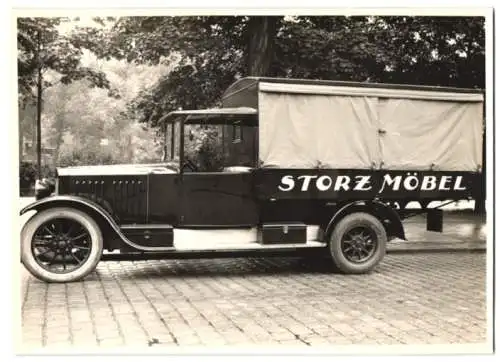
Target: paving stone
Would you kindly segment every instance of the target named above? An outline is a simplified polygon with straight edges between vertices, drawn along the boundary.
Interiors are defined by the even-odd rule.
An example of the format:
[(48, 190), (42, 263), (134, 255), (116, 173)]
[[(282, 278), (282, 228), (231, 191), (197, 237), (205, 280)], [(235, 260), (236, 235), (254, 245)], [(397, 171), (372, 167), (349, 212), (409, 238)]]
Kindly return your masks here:
[(101, 262), (96, 271), (82, 282), (56, 286), (39, 282), (23, 271), (27, 286), (24, 290), (22, 315), (23, 341), (32, 346), (99, 345), (104, 347), (162, 345), (201, 346), (279, 345), (314, 346), (358, 344), (403, 344), (480, 343), (486, 341), (486, 301), (485, 286), (486, 256), (480, 253), (388, 254), (382, 264), (371, 274), (359, 276), (340, 275), (324, 269), (319, 263), (298, 258), (264, 258), (232, 259), (124, 262)]
[(123, 338), (119, 337), (112, 337), (110, 338), (103, 338), (99, 340), (99, 346), (107, 348), (124, 346), (125, 344)]

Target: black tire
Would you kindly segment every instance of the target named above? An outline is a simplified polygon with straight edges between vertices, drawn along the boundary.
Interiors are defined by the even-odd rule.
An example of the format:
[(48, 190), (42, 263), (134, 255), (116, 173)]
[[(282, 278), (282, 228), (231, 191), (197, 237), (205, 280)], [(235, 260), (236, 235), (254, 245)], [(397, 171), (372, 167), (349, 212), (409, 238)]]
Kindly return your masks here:
[[(354, 213), (346, 216), (338, 222), (330, 236), (329, 245), (330, 253), (337, 271), (347, 274), (361, 274), (371, 272), (381, 261), (385, 255), (386, 251), (387, 235), (382, 223), (375, 217), (367, 213)], [(354, 255), (364, 256), (364, 258), (359, 257), (359, 260), (355, 260)], [(365, 235), (366, 240), (362, 237), (357, 235)], [(355, 240), (350, 235), (356, 235)], [(351, 238), (353, 241), (348, 242)]]
[[(94, 270), (101, 258), (103, 250), (103, 237), (98, 225), (87, 213), (71, 208), (62, 207), (45, 210), (37, 213), (26, 222), (21, 233), (21, 261), (29, 272), (37, 278), (46, 282), (63, 283), (81, 280)], [(77, 231), (84, 237), (65, 238), (61, 237), (60, 241), (56, 241), (53, 232), (47, 229), (46, 238), (53, 236), (53, 240), (41, 240), (36, 238), (41, 229), (45, 229), (47, 225), (51, 225), (57, 222), (65, 221), (70, 225), (79, 225)], [(63, 271), (51, 270), (52, 264), (60, 263), (64, 267)], [(64, 240), (75, 240), (78, 238), (82, 244), (77, 245)], [(66, 267), (73, 259), (73, 269)], [(35, 248), (42, 248), (43, 252), (35, 253)], [(50, 265), (44, 265), (46, 261), (50, 261)], [(55, 251), (61, 249), (61, 253)], [(61, 242), (64, 246), (59, 246)]]

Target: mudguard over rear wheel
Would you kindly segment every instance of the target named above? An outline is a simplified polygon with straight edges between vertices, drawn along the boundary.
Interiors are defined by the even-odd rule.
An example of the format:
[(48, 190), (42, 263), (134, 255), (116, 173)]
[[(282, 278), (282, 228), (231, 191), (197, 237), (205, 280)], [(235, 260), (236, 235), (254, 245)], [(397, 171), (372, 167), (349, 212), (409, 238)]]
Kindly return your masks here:
[(36, 213), (24, 226), (21, 235), (21, 260), (29, 272), (39, 279), (48, 282), (70, 282), (82, 279), (94, 270), (101, 258), (103, 249), (103, 237), (98, 225), (90, 216), (83, 212), (72, 208), (53, 208)]
[(385, 229), (380, 221), (372, 215), (360, 212), (351, 214), (344, 217), (335, 227), (330, 236), (329, 247), (331, 256), (336, 267), (340, 272), (348, 274), (358, 274), (367, 273), (373, 270), (381, 261), (385, 255), (386, 251), (387, 236)]

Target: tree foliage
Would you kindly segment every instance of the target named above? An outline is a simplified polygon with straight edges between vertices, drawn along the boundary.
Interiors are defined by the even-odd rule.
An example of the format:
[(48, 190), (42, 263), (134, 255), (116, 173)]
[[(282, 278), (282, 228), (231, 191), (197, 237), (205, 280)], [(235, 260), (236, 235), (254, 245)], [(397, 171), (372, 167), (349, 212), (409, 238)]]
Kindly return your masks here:
[(386, 64), (389, 69), (381, 80), (390, 82), (419, 84), (468, 88), (485, 88), (485, 37), (484, 18), (480, 17), (384, 17), (376, 19), (372, 27), (381, 39), (393, 39), (385, 45), (386, 60)]
[(134, 112), (128, 105), (141, 89), (153, 82), (158, 75), (168, 71), (166, 67), (137, 66), (121, 61), (108, 61), (102, 62), (92, 59), (86, 64), (91, 68), (105, 72), (111, 86), (121, 94), (120, 98), (108, 97), (106, 90), (88, 87), (89, 80), (79, 80), (67, 85), (62, 83), (54, 86), (46, 92), (46, 107), (43, 122), (45, 133), (44, 144), (54, 148), (53, 166), (60, 166), (90, 164), (135, 163), (158, 161), (161, 159), (161, 136), (155, 128), (138, 121)]
[(81, 61), (84, 50), (82, 43), (79, 39), (83, 34), (75, 32), (69, 35), (61, 34), (59, 27), (70, 19), (64, 18), (50, 17), (42, 18), (22, 17), (17, 19), (18, 67), (18, 81), (19, 87), (18, 91), (22, 102), (35, 98), (34, 89), (38, 80), (38, 70), (43, 74), (52, 71), (51, 75), (43, 82), (44, 89), (56, 81), (67, 85), (76, 80), (87, 79), (91, 87), (110, 88), (109, 83), (104, 73), (88, 67), (82, 66)]
[[(74, 33), (68, 36), (60, 31), (63, 24), (70, 19), (64, 18), (43, 18), (23, 17), (17, 19), (18, 61), (18, 101), (20, 113), (27, 108), (36, 107), (36, 136), (38, 177), (42, 176), (43, 171), (42, 164), (42, 132), (41, 125), (45, 90), (54, 84), (69, 84), (75, 81), (86, 80), (88, 86), (109, 89), (109, 95), (118, 96), (111, 88), (104, 73), (95, 69), (83, 66), (81, 60), (84, 52), (78, 37), (82, 34)], [(25, 126), (20, 116), (20, 128)]]
[(109, 32), (89, 32), (89, 42), (95, 42), (95, 37), (100, 38), (102, 46), (95, 51), (100, 57), (124, 59), (135, 64), (153, 64), (166, 63), (173, 64), (174, 68), (167, 76), (159, 78), (155, 85), (141, 93), (132, 106), (142, 113), (142, 120), (154, 123), (162, 115), (170, 110), (181, 108), (186, 109), (212, 105), (226, 87), (233, 82), (237, 74), (245, 74), (245, 25), (249, 20), (244, 17), (133, 17), (119, 19)]
[(201, 16), (197, 17), (133, 17), (121, 18), (108, 30), (88, 31), (88, 41), (96, 43), (95, 38), (101, 39), (97, 53), (100, 57), (125, 59), (136, 64), (158, 64), (163, 62), (174, 64), (172, 72), (161, 78), (151, 87), (141, 92), (131, 105), (140, 113), (142, 121), (153, 123), (164, 113), (173, 110), (216, 106), (224, 90), (239, 77), (250, 75), (398, 83), (483, 88), (485, 62), (484, 17), (381, 17), (309, 16), (291, 17)]

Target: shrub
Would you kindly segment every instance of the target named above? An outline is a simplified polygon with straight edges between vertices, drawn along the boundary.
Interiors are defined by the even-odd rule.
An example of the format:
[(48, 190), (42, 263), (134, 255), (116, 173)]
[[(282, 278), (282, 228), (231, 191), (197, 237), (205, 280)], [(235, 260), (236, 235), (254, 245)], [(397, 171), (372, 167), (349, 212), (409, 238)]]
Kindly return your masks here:
[(61, 154), (58, 161), (58, 166), (61, 167), (74, 166), (95, 165), (99, 165), (112, 164), (117, 163), (110, 154), (94, 152), (80, 149), (75, 149), (68, 153)]
[[(37, 177), (37, 168), (36, 163), (32, 162), (25, 161), (21, 161), (19, 167), (19, 184), (21, 196), (27, 196), (32, 194), (34, 185)], [(55, 177), (55, 169), (47, 165), (42, 165), (41, 174), (41, 178), (51, 178)]]
[(26, 162), (22, 161), (19, 167), (19, 184), (21, 195), (27, 194), (34, 185), (36, 177), (36, 165), (30, 162)]

